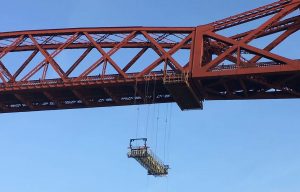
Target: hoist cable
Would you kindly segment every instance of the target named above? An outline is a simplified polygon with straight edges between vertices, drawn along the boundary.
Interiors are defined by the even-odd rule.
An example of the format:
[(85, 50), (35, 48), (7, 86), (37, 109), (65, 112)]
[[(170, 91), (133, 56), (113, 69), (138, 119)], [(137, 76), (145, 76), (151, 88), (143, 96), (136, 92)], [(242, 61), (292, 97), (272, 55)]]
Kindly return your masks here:
[(145, 133), (146, 139), (148, 136), (148, 132), (149, 116), (149, 106), (148, 102), (149, 92), (149, 87), (150, 81), (149, 78), (146, 82), (145, 87), (145, 104), (148, 104), (147, 109), (146, 120)]
[[(139, 110), (139, 106), (137, 106), (137, 115), (136, 130), (136, 138), (138, 138), (139, 128), (139, 115), (140, 117)], [(136, 79), (134, 90), (135, 91), (134, 94), (134, 105), (138, 104), (137, 103), (136, 100), (137, 96), (137, 92), (138, 86), (137, 88), (138, 84)]]

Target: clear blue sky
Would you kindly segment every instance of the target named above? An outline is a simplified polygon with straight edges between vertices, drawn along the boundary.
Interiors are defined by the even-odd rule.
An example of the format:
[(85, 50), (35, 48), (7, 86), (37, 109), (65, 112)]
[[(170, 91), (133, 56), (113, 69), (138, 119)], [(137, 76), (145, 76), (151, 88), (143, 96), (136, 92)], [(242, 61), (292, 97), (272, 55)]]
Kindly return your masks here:
[[(300, 191), (300, 139), (299, 116), (300, 100), (220, 101), (206, 102), (204, 111), (181, 112), (175, 104), (137, 107), (120, 107), (42, 112), (7, 114), (0, 114), (0, 192), (97, 192), (101, 191), (114, 192), (179, 192), (192, 191), (219, 192), (279, 192)], [(222, 1), (218, 0), (153, 0), (149, 1), (129, 0), (113, 0), (109, 1), (97, 0), (43, 0), (9, 0), (1, 3), (0, 31), (9, 31), (31, 29), (77, 27), (117, 26), (195, 26), (203, 24), (272, 2), (268, 0), (253, 1), (233, 0)], [(171, 165), (169, 178), (154, 178), (146, 176), (146, 171), (133, 160), (126, 157), (129, 139), (136, 136), (137, 119), (139, 126), (139, 135), (143, 136), (145, 127), (148, 127), (150, 143), (155, 148), (155, 135), (156, 123), (159, 128), (156, 152)], [(167, 136), (165, 140), (164, 131), (167, 126)]]

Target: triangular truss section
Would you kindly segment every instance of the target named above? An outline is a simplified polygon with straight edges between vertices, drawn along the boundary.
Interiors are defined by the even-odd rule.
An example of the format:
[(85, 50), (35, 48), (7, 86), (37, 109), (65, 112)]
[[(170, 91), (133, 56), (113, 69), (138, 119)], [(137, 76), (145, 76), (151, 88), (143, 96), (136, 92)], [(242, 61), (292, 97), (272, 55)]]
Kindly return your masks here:
[[(179, 50), (184, 49), (191, 46), (190, 44), (192, 40), (192, 34), (186, 35), (170, 35), (166, 33), (167, 34), (150, 34), (145, 31), (142, 31), (142, 35), (148, 40), (151, 45), (152, 50), (155, 51), (159, 58), (155, 60), (152, 64), (148, 65), (148, 67), (144, 68), (138, 75), (138, 77), (149, 74), (152, 72), (162, 71), (165, 75), (169, 69), (175, 73), (179, 73), (180, 74), (185, 72), (184, 66), (185, 68), (186, 64), (187, 63), (179, 63), (173, 56), (174, 54), (179, 52)], [(174, 45), (170, 47), (164, 47), (164, 45), (167, 41)], [(164, 41), (164, 43), (162, 43), (160, 42)]]
[[(299, 16), (300, 1), (296, 0), (282, 0), (275, 3), (265, 6), (212, 23), (202, 28), (198, 27), (200, 34), (207, 46), (202, 48), (202, 63), (201, 72), (197, 72), (198, 74), (211, 76), (210, 72), (220, 71), (224, 65), (223, 69), (226, 70), (226, 74), (239, 74), (248, 73), (250, 68), (254, 69), (253, 73), (264, 73), (269, 71), (271, 72), (275, 70), (286, 71), (294, 70), (296, 68), (300, 69), (299, 61), (297, 60), (290, 59), (283, 54), (273, 52), (281, 43), (300, 30), (300, 14)], [(229, 30), (239, 25), (263, 19), (263, 23), (255, 22), (259, 26), (255, 26), (247, 31), (229, 36), (221, 32), (224, 30)], [(249, 58), (248, 54), (254, 56)], [(232, 70), (232, 72), (228, 72), (228, 70)]]

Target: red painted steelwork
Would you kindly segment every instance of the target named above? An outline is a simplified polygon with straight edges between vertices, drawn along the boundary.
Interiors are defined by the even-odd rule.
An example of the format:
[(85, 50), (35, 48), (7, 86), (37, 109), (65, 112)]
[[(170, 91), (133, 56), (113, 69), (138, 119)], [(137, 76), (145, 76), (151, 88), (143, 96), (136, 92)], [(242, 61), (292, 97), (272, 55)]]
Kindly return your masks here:
[[(202, 100), (258, 99), (300, 98), (300, 61), (273, 52), (279, 45), (289, 37), (299, 31), (300, 25), (300, 18), (299, 14), (300, 0), (281, 0), (274, 3), (212, 23), (196, 27), (133, 27), (60, 29), (10, 32), (0, 33), (0, 112), (11, 112), (48, 110), (128, 105), (154, 103), (177, 102), (182, 109), (202, 108)], [(259, 25), (244, 32), (237, 33), (236, 27), (246, 23), (251, 23), (263, 20)], [(260, 44), (254, 45), (253, 41), (258, 42), (267, 37), (273, 38), (265, 47), (260, 48)], [(235, 33), (229, 35), (223, 35), (229, 33), (228, 30)]]

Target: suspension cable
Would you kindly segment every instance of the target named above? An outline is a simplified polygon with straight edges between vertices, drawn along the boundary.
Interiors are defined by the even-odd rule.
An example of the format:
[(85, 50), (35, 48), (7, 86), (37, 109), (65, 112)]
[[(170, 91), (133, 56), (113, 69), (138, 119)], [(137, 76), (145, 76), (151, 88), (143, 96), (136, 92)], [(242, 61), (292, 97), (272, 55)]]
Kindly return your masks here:
[[(136, 130), (136, 138), (138, 138), (139, 130), (139, 115), (140, 117), (139, 110), (139, 106), (137, 105), (137, 115)], [(137, 104), (136, 100), (137, 96), (137, 91), (138, 87), (137, 89), (138, 84), (136, 79), (134, 90), (134, 105), (136, 105)]]
[(157, 109), (156, 125), (155, 138), (155, 152), (157, 152), (158, 142), (158, 137), (159, 133), (158, 135), (159, 130), (159, 126), (160, 114), (160, 107), (158, 104)]
[(168, 113), (169, 108), (169, 104), (166, 104), (166, 110), (165, 114), (166, 114), (165, 118), (164, 127), (164, 136), (163, 151), (163, 159), (165, 162), (166, 158), (166, 151), (167, 137), (168, 123), (168, 119), (169, 111)]
[(170, 147), (171, 139), (172, 123), (172, 118), (173, 106), (174, 105), (170, 104), (169, 119), (169, 129), (167, 139), (167, 157), (166, 161), (169, 162), (170, 162)]
[(149, 78), (146, 82), (145, 87), (145, 101), (144, 99), (145, 104), (148, 104), (147, 109), (146, 116), (146, 120), (145, 133), (146, 139), (148, 136), (148, 131), (149, 115), (149, 105), (151, 104), (147, 103), (150, 101), (148, 101), (149, 93), (149, 88), (150, 80)]

